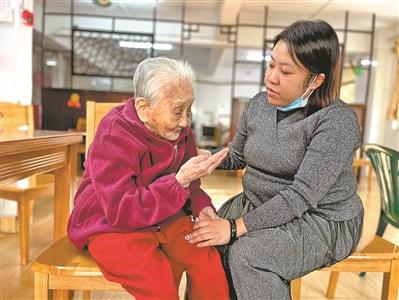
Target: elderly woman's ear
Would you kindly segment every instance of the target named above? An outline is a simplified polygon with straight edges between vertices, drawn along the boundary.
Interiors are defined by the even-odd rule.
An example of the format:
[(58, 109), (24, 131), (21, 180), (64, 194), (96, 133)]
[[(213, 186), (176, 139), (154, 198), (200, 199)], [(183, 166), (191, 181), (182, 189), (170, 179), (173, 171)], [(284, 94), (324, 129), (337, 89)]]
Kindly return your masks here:
[(147, 113), (149, 106), (146, 100), (142, 97), (139, 97), (135, 99), (135, 106), (139, 119), (144, 123), (146, 123), (148, 120)]

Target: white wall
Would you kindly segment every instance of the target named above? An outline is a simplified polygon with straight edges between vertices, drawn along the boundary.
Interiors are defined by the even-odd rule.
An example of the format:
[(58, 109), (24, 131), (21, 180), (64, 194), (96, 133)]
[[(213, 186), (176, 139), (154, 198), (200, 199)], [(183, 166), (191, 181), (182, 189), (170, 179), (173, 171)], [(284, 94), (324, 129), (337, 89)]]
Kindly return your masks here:
[(1, 14), (8, 14), (8, 12), (13, 15), (13, 20), (6, 18), (12, 22), (0, 22), (0, 97), (1, 101), (15, 103), (19, 101), (24, 104), (30, 104), (32, 100), (32, 27), (22, 24), (20, 16), (23, 8), (33, 11), (33, 1), (19, 1), (0, 1), (1, 9)]
[[(12, 0), (8, 1), (0, 1), (1, 20), (0, 25), (0, 97), (1, 101), (14, 103), (29, 104), (32, 102), (32, 28), (22, 24), (20, 16), (23, 8), (33, 11), (33, 1), (21, 1)], [(0, 216), (10, 215), (15, 216), (17, 211), (16, 206), (16, 202), (0, 199)], [(20, 184), (25, 183), (22, 180)]]
[(376, 67), (371, 81), (372, 83), (368, 109), (365, 139), (365, 143), (376, 143), (394, 149), (399, 150), (399, 129), (394, 130), (391, 122), (387, 120), (387, 111), (392, 95), (395, 83), (395, 76), (397, 59), (393, 50), (394, 46), (394, 37), (399, 35), (399, 26), (392, 27), (376, 32), (375, 41), (375, 58), (378, 62), (378, 67)]

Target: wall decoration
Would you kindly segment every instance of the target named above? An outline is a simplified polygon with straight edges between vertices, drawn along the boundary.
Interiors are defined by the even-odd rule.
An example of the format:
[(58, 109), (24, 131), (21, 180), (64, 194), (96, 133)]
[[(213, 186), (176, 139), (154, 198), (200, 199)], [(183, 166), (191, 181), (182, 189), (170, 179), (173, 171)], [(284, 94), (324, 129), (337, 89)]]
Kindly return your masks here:
[(67, 106), (71, 108), (81, 109), (80, 99), (80, 95), (77, 93), (72, 93), (70, 96), (70, 98), (67, 103)]
[(27, 9), (23, 9), (22, 12), (22, 23), (27, 26), (33, 26), (34, 22), (34, 16), (33, 12), (32, 12)]

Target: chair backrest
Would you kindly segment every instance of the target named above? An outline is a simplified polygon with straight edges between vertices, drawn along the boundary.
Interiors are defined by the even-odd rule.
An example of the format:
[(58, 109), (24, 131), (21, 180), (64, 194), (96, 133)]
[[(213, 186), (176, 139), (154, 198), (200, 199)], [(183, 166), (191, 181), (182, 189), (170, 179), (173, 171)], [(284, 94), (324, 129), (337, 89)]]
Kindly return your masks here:
[(76, 125), (75, 130), (79, 132), (85, 132), (86, 130), (86, 118), (80, 117), (77, 120), (77, 121)]
[(96, 130), (101, 120), (105, 115), (108, 112), (113, 108), (117, 106), (123, 104), (118, 102), (109, 103), (101, 102), (87, 101), (86, 106), (86, 156), (90, 145), (94, 138)]
[(389, 223), (399, 229), (399, 169), (398, 165), (399, 157), (399, 152), (382, 146), (369, 144), (365, 146), (365, 150), (371, 161), (376, 174), (379, 186), (381, 197), (381, 204), (382, 216), (387, 223)]
[(32, 105), (24, 105), (12, 103), (0, 102), (0, 132), (1, 136), (11, 135), (20, 132), (33, 132), (34, 128), (34, 122), (33, 109)]

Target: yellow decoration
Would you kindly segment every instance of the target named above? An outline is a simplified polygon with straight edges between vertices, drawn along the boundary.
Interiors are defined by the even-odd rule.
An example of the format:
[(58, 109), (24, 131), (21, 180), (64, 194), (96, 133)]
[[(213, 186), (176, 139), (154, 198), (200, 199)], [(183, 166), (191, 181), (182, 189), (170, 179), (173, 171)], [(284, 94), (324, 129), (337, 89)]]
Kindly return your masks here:
[(80, 99), (80, 95), (77, 93), (72, 93), (70, 96), (70, 98), (67, 103), (67, 106), (71, 108), (75, 108), (79, 109), (81, 108)]

